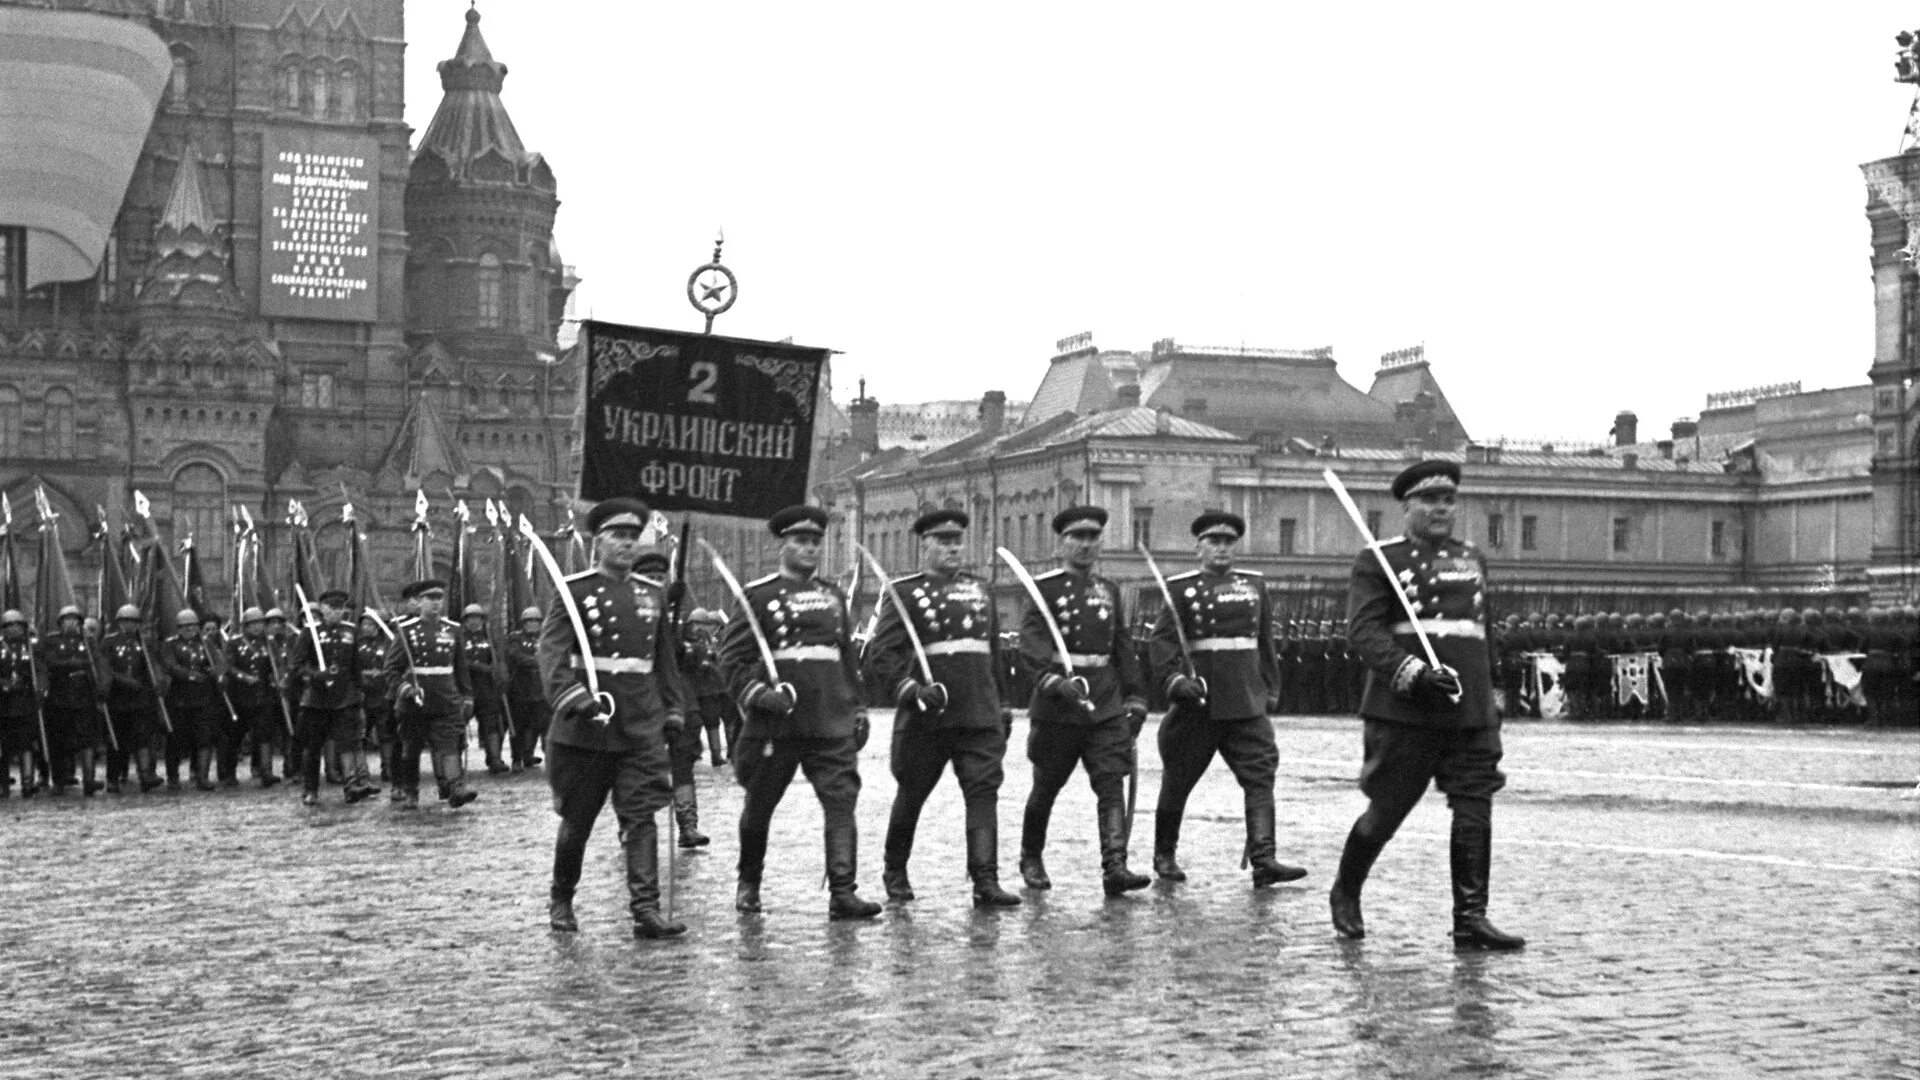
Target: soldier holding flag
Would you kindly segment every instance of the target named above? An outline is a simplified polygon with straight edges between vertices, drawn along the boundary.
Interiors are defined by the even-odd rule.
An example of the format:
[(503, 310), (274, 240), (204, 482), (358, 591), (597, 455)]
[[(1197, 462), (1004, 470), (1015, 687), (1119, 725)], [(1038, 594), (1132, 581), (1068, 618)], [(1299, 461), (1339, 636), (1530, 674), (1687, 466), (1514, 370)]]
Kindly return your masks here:
[(144, 636), (144, 621), (139, 607), (125, 603), (116, 610), (114, 628), (104, 636), (100, 647), (107, 677), (107, 706), (113, 716), (123, 753), (130, 755), (143, 793), (161, 785), (155, 765), (155, 748), (166, 728), (155, 672)]
[[(41, 701), (36, 691), (37, 677), (34, 667), (34, 654), (26, 615), (18, 610), (6, 610), (0, 617), (0, 750), (5, 762), (17, 764), (21, 776), (23, 797), (32, 797), (37, 791), (34, 781), (34, 750), (39, 742)], [(7, 765), (0, 763), (0, 777), (4, 777)]]
[(83, 616), (77, 605), (61, 608), (56, 629), (42, 638), (37, 652), (46, 676), (44, 711), (47, 727), (49, 766), (58, 792), (64, 790), (64, 778), (70, 775), (71, 762), (78, 760), (83, 793), (91, 796), (105, 786), (96, 780), (93, 766), (95, 753), (104, 750), (107, 742), (98, 709), (89, 650), (83, 636)]

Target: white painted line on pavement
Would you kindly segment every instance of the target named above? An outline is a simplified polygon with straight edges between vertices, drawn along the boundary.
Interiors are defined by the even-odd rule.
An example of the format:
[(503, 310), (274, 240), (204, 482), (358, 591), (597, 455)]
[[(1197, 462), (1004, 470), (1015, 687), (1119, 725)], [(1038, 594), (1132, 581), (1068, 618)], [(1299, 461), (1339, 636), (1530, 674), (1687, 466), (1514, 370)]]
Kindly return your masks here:
[[(1920, 746), (1906, 745), (1877, 749), (1809, 746), (1783, 743), (1776, 745), (1750, 744), (1689, 743), (1652, 739), (1609, 739), (1588, 737), (1556, 738), (1548, 737), (1544, 740), (1556, 745), (1587, 745), (1611, 747), (1620, 746), (1678, 750), (1780, 752), (1803, 754), (1826, 754), (1871, 757), (1886, 757), (1893, 753), (1905, 752), (1913, 755), (1915, 761), (1920, 762)], [(1503, 728), (1503, 738), (1513, 734), (1514, 728)]]
[[(1580, 770), (1515, 769), (1508, 767), (1504, 771), (1511, 776), (1552, 776), (1662, 783), (1681, 783), (1712, 786), (1773, 788), (1778, 787), (1805, 790), (1839, 791), (1857, 793), (1890, 792), (1895, 789), (1872, 788), (1853, 785), (1787, 781), (1665, 775), (1661, 774), (1620, 773)], [(1349, 760), (1303, 759), (1283, 758), (1283, 764), (1295, 764), (1352, 770), (1357, 777), (1358, 762)]]
[[(1502, 837), (1499, 842), (1503, 845), (1523, 845), (1604, 851), (1623, 854), (1681, 857), (1693, 859), (1744, 862), (1795, 868), (1914, 877), (1920, 877), (1920, 869), (1813, 862), (1772, 855), (1725, 852), (1690, 848), (1668, 848)], [(1447, 839), (1436, 835), (1433, 839)]]

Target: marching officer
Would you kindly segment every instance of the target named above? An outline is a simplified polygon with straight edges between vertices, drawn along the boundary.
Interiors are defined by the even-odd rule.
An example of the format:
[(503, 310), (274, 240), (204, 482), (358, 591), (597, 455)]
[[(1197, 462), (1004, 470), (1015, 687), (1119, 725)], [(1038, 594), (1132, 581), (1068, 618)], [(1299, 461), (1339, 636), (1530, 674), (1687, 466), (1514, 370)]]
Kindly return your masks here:
[[(300, 692), (297, 677), (290, 669), (290, 659), (293, 646), (293, 631), (282, 609), (274, 606), (264, 613), (268, 649), (275, 678), (275, 692), (279, 698), (278, 707), (282, 710), (283, 722), (296, 714)], [(291, 777), (302, 772), (298, 740), (290, 736), (286, 744), (283, 775)]]
[(166, 732), (166, 721), (162, 719), (160, 693), (145, 643), (141, 608), (128, 603), (117, 610), (113, 630), (102, 639), (102, 658), (108, 678), (107, 705), (120, 740), (121, 752), (109, 757), (109, 778), (124, 778), (129, 754), (137, 771), (142, 793), (150, 791), (162, 783), (156, 769), (155, 746)]
[[(1162, 610), (1148, 639), (1152, 678), (1164, 686), (1171, 706), (1159, 726), (1158, 741), (1163, 773), (1155, 820), (1154, 873), (1167, 881), (1185, 881), (1186, 875), (1176, 860), (1176, 849), (1187, 798), (1218, 752), (1242, 787), (1245, 810), (1246, 852), (1255, 888), (1304, 878), (1306, 869), (1276, 861), (1274, 785), (1279, 756), (1265, 704), (1277, 687), (1277, 660), (1270, 632), (1271, 610), (1260, 574), (1233, 569), (1233, 548), (1246, 532), (1242, 517), (1214, 510), (1197, 516), (1191, 524), (1200, 568), (1167, 579), (1175, 608)], [(1174, 619), (1185, 637), (1184, 655)]]
[(388, 646), (384, 666), (394, 703), (393, 710), (400, 737), (399, 764), (392, 774), (404, 808), (418, 808), (419, 756), (423, 749), (430, 752), (440, 797), (456, 809), (478, 797), (464, 782), (463, 752), (466, 726), (472, 710), (471, 687), (461, 626), (443, 617), (447, 595), (445, 580), (425, 579), (408, 584), (401, 594), (418, 605), (418, 617), (396, 628), (396, 639)]
[(274, 771), (274, 749), (284, 728), (284, 721), (279, 712), (269, 641), (265, 632), (265, 615), (259, 607), (248, 607), (241, 614), (241, 635), (228, 643), (229, 699), (253, 738), (252, 772), (262, 788), (272, 787), (280, 782)]
[(479, 737), (488, 774), (501, 775), (510, 771), (503, 755), (505, 728), (503, 687), (496, 678), (495, 650), (487, 624), (487, 610), (477, 603), (467, 605), (462, 612), (461, 622)]
[[(656, 814), (670, 798), (669, 733), (684, 726), (684, 693), (677, 676), (664, 587), (633, 572), (650, 509), (638, 499), (617, 496), (595, 505), (586, 518), (594, 540), (595, 568), (565, 580), (582, 622), (576, 626), (566, 604), (556, 600), (542, 626), (536, 655), (552, 707), (546, 766), (559, 820), (548, 909), (552, 929), (567, 932), (578, 930), (572, 906), (588, 840), (601, 809), (611, 797), (625, 855), (630, 910), (636, 938), (652, 939), (682, 935), (686, 925), (662, 916), (660, 908)], [(590, 664), (601, 696), (592, 693), (585, 671)], [(589, 641), (591, 656), (581, 656), (581, 639)]]
[(716, 610), (696, 609), (687, 617), (683, 643), (683, 671), (686, 676), (690, 701), (695, 702), (707, 740), (712, 766), (717, 769), (729, 761), (732, 744), (738, 728), (737, 712), (732, 705), (718, 667), (717, 632), (725, 624), (725, 616)]
[(399, 754), (395, 745), (391, 696), (388, 692), (387, 680), (384, 668), (385, 652), (389, 643), (376, 618), (370, 611), (361, 615), (358, 621), (357, 659), (362, 707), (365, 717), (366, 731), (361, 746), (376, 746), (380, 753), (380, 779), (385, 783), (391, 781), (393, 764)]
[[(886, 835), (883, 880), (889, 900), (914, 900), (907, 867), (921, 810), (949, 763), (964, 796), (967, 863), (975, 907), (1010, 907), (1022, 900), (999, 886), (997, 802), (1011, 718), (1003, 711), (994, 674), (999, 666), (998, 626), (990, 586), (961, 568), (969, 516), (960, 510), (939, 509), (922, 514), (911, 526), (921, 542), (921, 571), (892, 582), (866, 655), (869, 683), (896, 702), (889, 767), (898, 784)], [(932, 678), (922, 671), (900, 609), (890, 597), (906, 605)]]
[[(771, 818), (797, 770), (803, 768), (823, 808), (830, 919), (870, 918), (880, 913), (882, 906), (857, 896), (857, 834), (855, 814), (860, 785), (856, 759), (867, 733), (849, 603), (837, 587), (817, 576), (827, 515), (818, 507), (795, 505), (775, 513), (767, 525), (780, 542), (780, 571), (745, 584), (746, 605), (727, 623), (720, 646), (720, 668), (745, 719), (733, 758), (736, 775), (746, 791), (741, 820), (736, 910), (745, 913), (761, 912), (760, 888)], [(769, 650), (775, 670), (768, 671), (761, 644)]]
[[(29, 624), (23, 612), (8, 609), (0, 618), (0, 750), (5, 762), (18, 764), (22, 783), (22, 798), (37, 794), (34, 777), (34, 748), (38, 744), (41, 701), (36, 690), (38, 677), (34, 667), (34, 649), (29, 637)], [(5, 778), (7, 765), (0, 764), (0, 778)]]
[[(672, 807), (679, 836), (678, 847), (691, 850), (709, 845), (711, 839), (699, 831), (697, 794), (694, 779), (694, 769), (701, 756), (700, 724), (695, 713), (695, 721), (666, 731), (672, 790)], [(662, 633), (668, 635), (674, 647), (675, 670), (684, 699), (688, 697), (687, 659), (679, 648), (678, 629), (673, 626), (674, 590), (668, 583), (671, 563), (667, 555), (656, 550), (646, 550), (636, 559), (633, 572), (646, 582), (662, 590), (668, 601)], [(692, 701), (684, 701), (684, 707), (692, 712)]]
[[(1350, 587), (1348, 617), (1351, 640), (1368, 661), (1370, 672), (1360, 713), (1366, 725), (1360, 785), (1370, 804), (1352, 827), (1330, 895), (1332, 921), (1337, 933), (1354, 940), (1365, 936), (1359, 897), (1371, 865), (1430, 784), (1437, 781), (1452, 810), (1451, 849), (1454, 942), (1461, 947), (1517, 950), (1525, 940), (1496, 930), (1487, 917), (1491, 840), (1491, 799), (1504, 783), (1499, 716), (1492, 702), (1485, 562), (1477, 548), (1452, 538), (1454, 506), (1461, 469), (1450, 461), (1426, 460), (1405, 468), (1390, 487), (1403, 506), (1406, 535), (1381, 542), (1377, 548), (1398, 580), (1389, 580), (1371, 550), (1357, 556)], [(1406, 607), (1395, 595), (1402, 589), (1440, 663), (1433, 667), (1424, 658)]]
[(304, 686), (297, 725), (301, 752), (304, 806), (318, 805), (323, 746), (331, 739), (343, 759), (344, 800), (351, 805), (379, 792), (368, 777), (364, 748), (365, 719), (361, 710), (360, 647), (357, 630), (344, 623), (349, 595), (342, 589), (323, 590), (319, 598), (321, 621), (298, 638), (293, 651), (292, 667)]
[(216, 788), (209, 774), (221, 722), (226, 717), (225, 704), (221, 697), (211, 649), (203, 637), (199, 616), (190, 609), (182, 609), (176, 614), (176, 633), (161, 643), (159, 661), (169, 677), (168, 710), (174, 727), (168, 741), (166, 766), (169, 786), (177, 789), (180, 762), (188, 760), (194, 785), (203, 792)]
[(504, 654), (507, 677), (507, 704), (512, 720), (512, 766), (517, 771), (541, 763), (537, 745), (546, 736), (550, 720), (550, 711), (546, 701), (537, 656), (539, 634), (544, 618), (538, 607), (529, 606), (520, 613), (519, 628), (506, 638)]
[[(1021, 622), (1019, 645), (1022, 662), (1037, 680), (1029, 711), (1028, 757), (1033, 767), (1033, 786), (1025, 806), (1019, 870), (1027, 887), (1042, 890), (1052, 887), (1042, 859), (1053, 803), (1078, 764), (1084, 767), (1096, 798), (1103, 889), (1109, 897), (1149, 886), (1149, 877), (1128, 870), (1129, 824), (1124, 785), (1135, 768), (1136, 741), (1147, 714), (1144, 685), (1118, 585), (1094, 573), (1109, 512), (1097, 506), (1075, 506), (1057, 513), (1051, 522), (1064, 566), (1035, 577), (1046, 611), (1028, 602)], [(1048, 626), (1049, 616), (1064, 638), (1068, 656), (1060, 658)]]

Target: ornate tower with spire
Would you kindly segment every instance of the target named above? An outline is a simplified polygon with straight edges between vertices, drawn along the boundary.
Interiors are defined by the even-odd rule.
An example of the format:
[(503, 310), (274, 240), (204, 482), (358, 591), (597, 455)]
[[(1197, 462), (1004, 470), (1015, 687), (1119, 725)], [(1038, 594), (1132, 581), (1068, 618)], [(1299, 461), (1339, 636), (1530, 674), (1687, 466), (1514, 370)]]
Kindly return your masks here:
[(1872, 462), (1873, 543), (1869, 573), (1872, 594), (1878, 602), (1911, 602), (1920, 592), (1920, 475), (1920, 275), (1915, 264), (1920, 263), (1920, 29), (1897, 34), (1896, 82), (1917, 86), (1898, 155), (1862, 165), (1869, 192), (1867, 215), (1871, 230), (1871, 261), (1876, 319), (1875, 356), (1869, 375), (1873, 385), (1874, 452)]
[[(407, 184), (406, 219), (410, 249), (407, 267), (408, 399), (427, 402), (446, 424), (408, 423), (416, 441), (428, 430), (445, 430), (458, 447), (440, 459), (469, 462), (475, 494), (492, 487), (517, 511), (542, 510), (564, 477), (578, 386), (572, 365), (560, 361), (556, 336), (571, 282), (552, 236), (558, 201), (553, 173), (542, 156), (525, 148), (500, 96), (508, 67), (494, 58), (481, 33), (481, 12), (470, 7), (455, 55), (438, 65), (444, 95), (413, 156)], [(418, 460), (417, 444), (396, 438), (382, 472), (405, 473), (397, 454)]]

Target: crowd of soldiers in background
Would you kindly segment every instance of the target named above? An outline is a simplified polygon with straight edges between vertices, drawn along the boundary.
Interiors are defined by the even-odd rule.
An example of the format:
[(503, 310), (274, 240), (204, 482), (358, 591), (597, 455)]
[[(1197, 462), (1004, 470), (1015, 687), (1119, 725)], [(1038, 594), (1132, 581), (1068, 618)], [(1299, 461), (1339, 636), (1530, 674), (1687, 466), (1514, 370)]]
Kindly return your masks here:
[[(1908, 606), (1702, 613), (1509, 614), (1494, 625), (1493, 654), (1497, 692), (1505, 715), (1589, 720), (1658, 719), (1680, 722), (1866, 723), (1877, 726), (1920, 725), (1920, 611)], [(1275, 627), (1282, 682), (1272, 711), (1279, 715), (1338, 715), (1356, 712), (1365, 685), (1365, 665), (1348, 644), (1342, 618), (1282, 618)], [(1004, 689), (1025, 701), (1021, 673), (1009, 669)]]
[[(77, 788), (85, 795), (189, 786), (205, 791), (240, 786), (242, 761), (251, 782), (265, 788), (300, 778), (304, 762), (294, 731), (304, 682), (297, 661), (300, 633), (281, 609), (247, 609), (230, 628), (185, 609), (175, 617), (174, 633), (160, 638), (144, 632), (141, 610), (128, 604), (107, 629), (72, 605), (61, 609), (50, 631), (38, 635), (20, 610), (0, 612), (0, 797), (19, 785), (23, 798)], [(486, 607), (472, 603), (460, 613), (475, 708), (468, 741), (481, 749), (487, 772), (500, 776), (538, 766), (549, 713), (535, 655), (542, 610), (525, 608), (515, 629), (495, 641)], [(689, 685), (710, 715), (691, 721), (688, 741), (697, 757), (702, 728), (716, 768), (724, 762), (739, 723), (719, 682), (714, 641), (725, 616), (696, 609), (684, 621), (683, 669)], [(395, 692), (385, 662), (390, 640), (373, 615), (358, 613), (363, 748), (379, 752), (381, 782), (388, 782), (399, 747), (393, 709)], [(325, 778), (335, 787), (345, 783), (340, 748), (330, 739), (322, 749)]]

